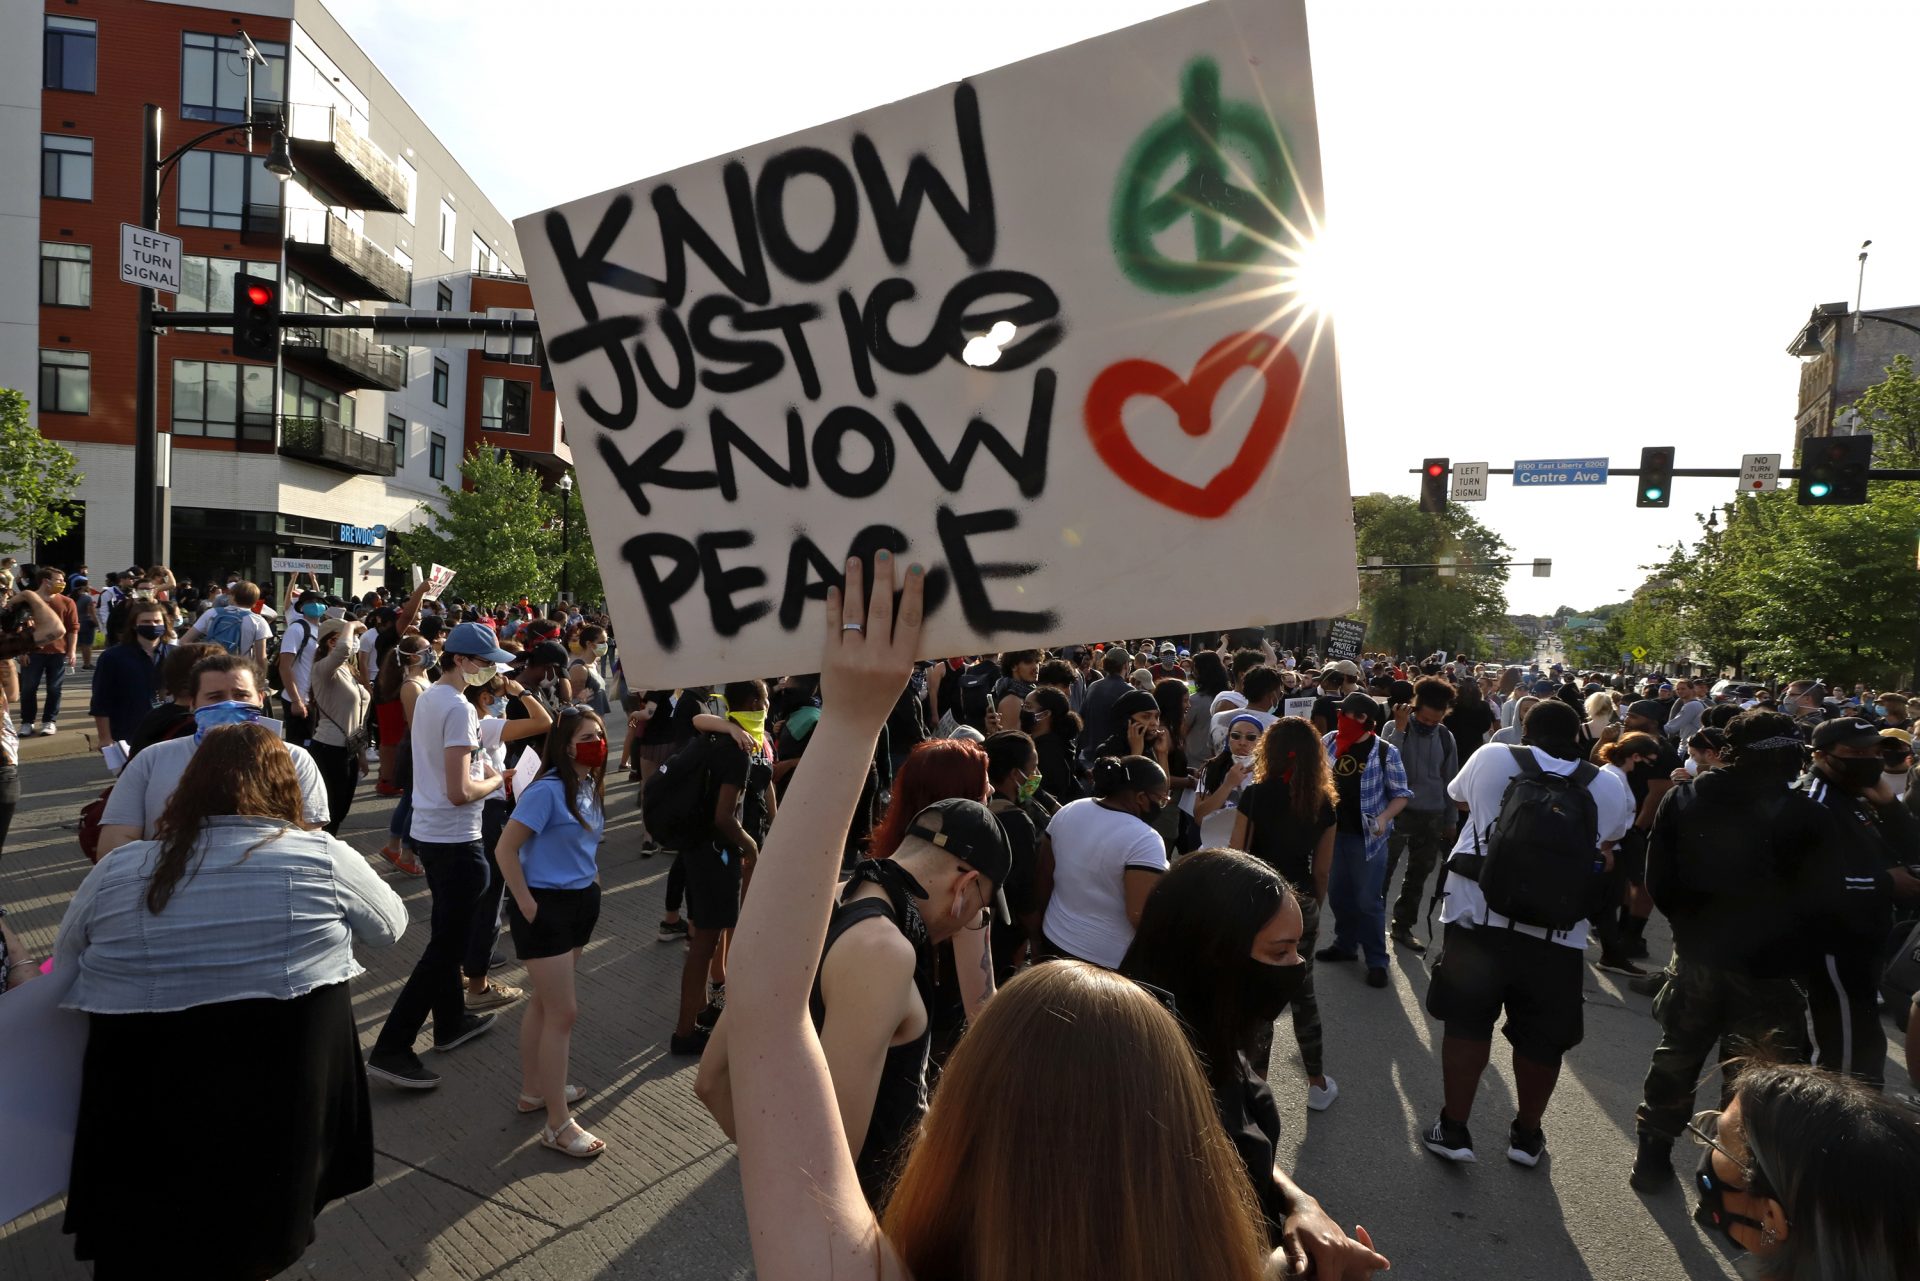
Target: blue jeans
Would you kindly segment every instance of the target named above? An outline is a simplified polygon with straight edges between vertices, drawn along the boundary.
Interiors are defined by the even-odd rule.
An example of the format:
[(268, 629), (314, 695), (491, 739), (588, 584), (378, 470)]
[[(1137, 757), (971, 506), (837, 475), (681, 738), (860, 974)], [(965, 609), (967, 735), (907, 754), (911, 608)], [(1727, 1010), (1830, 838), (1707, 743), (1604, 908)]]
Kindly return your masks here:
[(1335, 916), (1334, 948), (1345, 953), (1361, 952), (1369, 968), (1385, 968), (1388, 962), (1385, 938), (1386, 909), (1383, 894), (1387, 871), (1387, 858), (1368, 859), (1364, 836), (1338, 831), (1330, 870), (1329, 903)]
[(38, 713), (38, 694), (42, 676), (46, 679), (47, 693), (44, 722), (57, 722), (62, 699), (62, 691), (67, 670), (66, 654), (48, 654), (36, 652), (29, 655), (20, 681), (23, 718), (21, 730), (43, 722)]
[(374, 1053), (409, 1054), (429, 1014), (433, 1017), (436, 1041), (451, 1039), (463, 1024), (466, 1011), (460, 965), (469, 937), (476, 903), (488, 883), (489, 871), (482, 841), (458, 843), (415, 842), (431, 893), (430, 937), (418, 961), (399, 994), (375, 1044)]

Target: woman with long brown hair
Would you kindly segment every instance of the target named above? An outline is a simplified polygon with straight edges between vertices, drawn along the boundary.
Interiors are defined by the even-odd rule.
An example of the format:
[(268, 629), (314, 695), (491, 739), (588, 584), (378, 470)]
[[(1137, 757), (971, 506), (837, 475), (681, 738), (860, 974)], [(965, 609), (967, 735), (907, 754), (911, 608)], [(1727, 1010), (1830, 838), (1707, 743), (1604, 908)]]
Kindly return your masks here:
[(726, 1023), (732, 1040), (731, 1093), (744, 1197), (760, 1281), (825, 1281), (829, 1278), (1099, 1278), (1103, 1281), (1257, 1281), (1269, 1259), (1258, 1212), (1191, 1049), (1173, 1016), (1131, 980), (1085, 965), (1062, 961), (1021, 974), (995, 997), (956, 1050), (879, 1224), (861, 1192), (823, 1052), (807, 1010), (836, 884), (845, 833), (863, 781), (845, 762), (869, 759), (918, 649), (925, 574), (910, 570), (894, 628), (892, 557), (876, 555), (875, 610), (867, 612), (858, 559), (846, 565), (846, 593), (833, 589), (826, 604), (822, 715), (793, 777), (736, 930), (733, 989)]
[(255, 1281), (291, 1266), (313, 1239), (315, 1218), (326, 1203), (372, 1184), (371, 1116), (348, 984), (360, 972), (352, 944), (392, 944), (406, 928), (406, 907), (358, 852), (321, 831), (303, 830), (303, 799), (286, 744), (263, 725), (235, 725), (206, 733), (157, 824), (157, 839), (131, 841), (103, 857), (74, 894), (55, 943), (55, 981), (72, 983), (61, 1005), (90, 1014), (64, 1232), (74, 1235), (76, 1258), (94, 1261), (96, 1281), (163, 1275)]
[[(1313, 984), (1313, 954), (1328, 889), (1333, 853), (1337, 795), (1323, 746), (1311, 723), (1300, 717), (1284, 717), (1267, 728), (1255, 750), (1254, 781), (1241, 792), (1231, 845), (1264, 861), (1298, 890), (1303, 920), (1301, 951), (1306, 963), (1300, 987), (1289, 1008), (1309, 1085), (1308, 1107), (1324, 1111), (1338, 1096), (1338, 1084), (1324, 1072), (1323, 1031)], [(1270, 1061), (1272, 1028), (1249, 1048), (1250, 1059), (1264, 1078)]]
[(432, 684), (433, 651), (426, 637), (417, 633), (402, 637), (380, 664), (373, 691), (373, 706), (378, 729), (381, 767), (377, 790), (383, 795), (396, 795), (400, 798), (390, 819), (389, 840), (379, 853), (387, 862), (407, 876), (421, 876), (425, 873), (408, 841), (412, 782), (410, 728), (415, 702)]

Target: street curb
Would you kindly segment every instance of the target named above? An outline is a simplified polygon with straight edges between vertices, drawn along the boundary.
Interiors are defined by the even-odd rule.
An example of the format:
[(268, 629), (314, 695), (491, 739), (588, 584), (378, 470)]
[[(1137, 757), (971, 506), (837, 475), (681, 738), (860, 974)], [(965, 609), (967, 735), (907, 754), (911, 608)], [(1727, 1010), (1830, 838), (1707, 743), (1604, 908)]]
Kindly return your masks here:
[(95, 754), (97, 750), (95, 744), (96, 730), (90, 729), (63, 730), (50, 738), (22, 736), (19, 741), (20, 763), (76, 758)]

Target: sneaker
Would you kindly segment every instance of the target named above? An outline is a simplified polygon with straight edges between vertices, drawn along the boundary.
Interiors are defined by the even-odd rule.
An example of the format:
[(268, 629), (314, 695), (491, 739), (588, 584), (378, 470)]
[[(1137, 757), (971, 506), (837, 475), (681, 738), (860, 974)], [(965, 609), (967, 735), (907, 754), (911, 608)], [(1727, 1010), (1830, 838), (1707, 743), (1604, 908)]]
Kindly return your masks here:
[(391, 866), (403, 875), (410, 877), (424, 877), (424, 868), (414, 853), (403, 848), (397, 851), (384, 846), (379, 852), (381, 857)]
[(1648, 976), (1648, 971), (1622, 956), (1603, 956), (1595, 965), (1600, 971), (1624, 975), (1630, 978), (1643, 978)]
[(1390, 933), (1391, 940), (1418, 954), (1423, 954), (1427, 949), (1427, 945), (1414, 934), (1410, 926), (1394, 925)]
[(469, 1011), (483, 1011), (507, 1005), (520, 999), (524, 994), (522, 989), (509, 985), (489, 981), (482, 992), (476, 993), (468, 989), (465, 998), (465, 1008)]
[(1339, 1088), (1336, 1080), (1329, 1075), (1325, 1077), (1326, 1085), (1322, 1087), (1309, 1083), (1309, 1091), (1307, 1105), (1311, 1110), (1326, 1111), (1339, 1096)]
[(410, 1052), (385, 1054), (377, 1050), (367, 1056), (365, 1066), (367, 1074), (403, 1088), (422, 1090), (433, 1088), (440, 1084), (441, 1077), (423, 1066), (418, 1057)]
[(696, 1057), (704, 1053), (710, 1036), (709, 1030), (696, 1022), (694, 1032), (684, 1037), (676, 1033), (671, 1036), (669, 1049), (670, 1055)]
[(436, 1040), (431, 1049), (437, 1052), (446, 1052), (466, 1043), (490, 1031), (495, 1022), (496, 1015), (490, 1014), (475, 1014), (469, 1013), (465, 1017), (452, 1037), (444, 1041)]
[(1358, 953), (1343, 951), (1335, 947), (1330, 946), (1319, 950), (1314, 954), (1316, 960), (1323, 962), (1348, 962), (1358, 959)]
[(37, 735), (38, 731), (38, 726), (30, 721), (22, 724), (18, 732), (20, 737), (32, 737)]
[(1638, 1150), (1629, 1180), (1630, 1185), (1634, 1190), (1645, 1193), (1660, 1192), (1677, 1182), (1671, 1159), (1672, 1142), (1656, 1135), (1642, 1134), (1638, 1138)]
[(1664, 970), (1659, 972), (1646, 973), (1639, 977), (1630, 979), (1627, 985), (1632, 992), (1652, 997), (1659, 994), (1667, 982), (1667, 975)]
[(1508, 1158), (1512, 1162), (1530, 1168), (1536, 1167), (1545, 1153), (1544, 1134), (1542, 1129), (1536, 1128), (1529, 1132), (1522, 1128), (1517, 1118), (1510, 1124)]
[(1650, 954), (1649, 946), (1644, 938), (1635, 936), (1622, 940), (1622, 951), (1629, 959), (1647, 959)]
[(1471, 1163), (1476, 1161), (1471, 1136), (1466, 1126), (1450, 1121), (1443, 1112), (1439, 1118), (1423, 1135), (1423, 1141), (1428, 1150), (1445, 1159), (1456, 1162)]
[(510, 963), (510, 959), (496, 947), (490, 954), (487, 967), (490, 972), (504, 967)]
[(385, 797), (395, 797), (405, 794), (405, 789), (397, 784), (382, 781), (376, 783), (376, 794)]
[(724, 1006), (710, 1001), (696, 1016), (696, 1026), (710, 1031), (718, 1022), (724, 1010)]
[(39, 728), (39, 734), (43, 736), (51, 736), (55, 735), (57, 731), (57, 727), (56, 723), (49, 721), (41, 724)]
[(1385, 967), (1370, 967), (1366, 979), (1368, 986), (1378, 989), (1385, 988), (1389, 985), (1389, 979), (1388, 972)]
[(688, 938), (688, 925), (684, 918), (676, 920), (663, 920), (659, 922), (657, 938), (661, 942), (684, 941)]

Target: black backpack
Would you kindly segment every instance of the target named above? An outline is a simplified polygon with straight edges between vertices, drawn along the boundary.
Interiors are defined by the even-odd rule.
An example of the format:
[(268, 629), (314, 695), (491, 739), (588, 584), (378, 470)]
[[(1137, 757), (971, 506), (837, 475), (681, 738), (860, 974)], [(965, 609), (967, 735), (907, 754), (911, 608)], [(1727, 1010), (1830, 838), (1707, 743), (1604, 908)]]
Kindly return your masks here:
[(691, 739), (642, 783), (642, 823), (653, 840), (664, 848), (677, 852), (697, 848), (711, 838), (716, 799), (708, 735)]
[(987, 713), (992, 705), (991, 694), (1001, 676), (997, 665), (983, 661), (970, 667), (963, 673), (960, 683), (960, 721), (984, 732)]
[[(293, 654), (297, 664), (299, 652), (314, 632), (310, 621), (301, 616), (291, 620), (277, 643), (270, 643), (267, 667), (267, 679), (269, 690), (285, 695), (285, 681), (282, 676), (277, 661), (282, 652)], [(303, 635), (297, 644), (291, 643), (295, 626), (303, 629)], [(303, 699), (307, 691), (301, 691)]]
[(1517, 923), (1558, 931), (1569, 931), (1591, 914), (1603, 862), (1597, 847), (1599, 810), (1588, 788), (1599, 769), (1583, 760), (1570, 775), (1543, 771), (1530, 747), (1509, 747), (1519, 771), (1508, 785), (1482, 852), (1476, 825), (1475, 854), (1454, 856), (1448, 866), (1478, 883), (1489, 908)]

